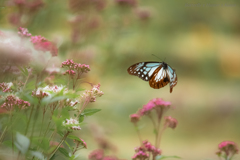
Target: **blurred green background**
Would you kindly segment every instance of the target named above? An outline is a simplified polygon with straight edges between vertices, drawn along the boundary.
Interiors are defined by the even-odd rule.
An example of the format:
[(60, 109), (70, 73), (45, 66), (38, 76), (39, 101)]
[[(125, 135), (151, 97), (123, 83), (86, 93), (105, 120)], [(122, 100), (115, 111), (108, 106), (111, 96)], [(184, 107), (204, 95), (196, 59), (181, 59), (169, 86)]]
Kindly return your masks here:
[[(82, 0), (56, 0), (46, 1), (36, 0), (31, 2), (41, 2), (32, 7), (24, 7), (12, 0), (0, 0), (0, 30), (17, 32), (18, 27), (25, 27), (34, 35), (42, 35), (59, 46), (59, 57), (62, 61), (68, 58), (80, 63), (89, 64), (91, 69), (86, 79), (93, 83), (100, 83), (104, 95), (89, 107), (101, 108), (103, 110), (94, 116), (87, 118), (87, 125), (83, 126), (80, 135), (87, 143), (89, 148), (80, 152), (85, 158), (91, 150), (98, 148), (96, 140), (91, 137), (106, 137), (117, 149), (113, 152), (121, 159), (131, 159), (134, 153), (134, 147), (139, 146), (137, 135), (129, 119), (129, 115), (135, 112), (150, 100), (154, 98), (162, 98), (166, 101), (170, 101), (175, 109), (171, 109), (166, 113), (177, 119), (179, 123), (175, 130), (167, 129), (163, 135), (161, 145), (163, 155), (176, 155), (185, 160), (197, 160), (218, 159), (215, 154), (218, 144), (226, 139), (236, 142), (240, 147), (240, 18), (240, 2), (236, 0), (203, 0), (199, 1), (175, 0), (137, 0), (127, 0), (123, 3), (111, 0), (107, 1), (101, 0), (92, 1)], [(178, 77), (178, 83), (170, 95), (168, 86), (157, 90), (150, 88), (148, 82), (143, 81), (136, 77), (128, 75), (127, 69), (130, 65), (142, 61), (162, 61), (163, 60), (175, 69)], [(142, 127), (141, 132), (144, 138), (153, 141), (154, 137), (151, 122), (147, 119), (143, 119), (140, 123)], [(161, 60), (151, 55), (156, 54)], [(239, 154), (234, 159), (240, 159)]]

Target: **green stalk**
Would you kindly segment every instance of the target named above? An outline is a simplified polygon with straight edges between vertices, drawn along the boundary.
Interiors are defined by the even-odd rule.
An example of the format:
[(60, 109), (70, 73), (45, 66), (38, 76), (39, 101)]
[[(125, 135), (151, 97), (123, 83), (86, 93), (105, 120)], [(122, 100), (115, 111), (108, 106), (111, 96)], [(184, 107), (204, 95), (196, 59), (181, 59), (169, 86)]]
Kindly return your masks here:
[(51, 154), (48, 158), (48, 159), (52, 159), (51, 158), (56, 152), (62, 144), (66, 139), (70, 132), (71, 131), (67, 131), (67, 132), (64, 136), (61, 141)]

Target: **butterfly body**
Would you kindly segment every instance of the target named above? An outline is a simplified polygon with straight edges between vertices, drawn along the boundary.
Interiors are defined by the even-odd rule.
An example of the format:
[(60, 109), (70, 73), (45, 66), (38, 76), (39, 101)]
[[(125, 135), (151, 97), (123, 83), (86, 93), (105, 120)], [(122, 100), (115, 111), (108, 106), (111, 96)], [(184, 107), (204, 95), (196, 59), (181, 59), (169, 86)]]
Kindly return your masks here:
[(133, 65), (128, 68), (128, 72), (130, 75), (134, 75), (139, 77), (140, 78), (145, 81), (149, 81), (149, 84), (151, 88), (157, 89), (161, 88), (165, 86), (169, 83), (170, 83), (170, 93), (171, 93), (174, 86), (176, 86), (177, 82), (177, 76), (174, 69), (171, 68), (167, 63), (163, 62), (153, 62), (149, 61), (151, 62), (140, 62)]

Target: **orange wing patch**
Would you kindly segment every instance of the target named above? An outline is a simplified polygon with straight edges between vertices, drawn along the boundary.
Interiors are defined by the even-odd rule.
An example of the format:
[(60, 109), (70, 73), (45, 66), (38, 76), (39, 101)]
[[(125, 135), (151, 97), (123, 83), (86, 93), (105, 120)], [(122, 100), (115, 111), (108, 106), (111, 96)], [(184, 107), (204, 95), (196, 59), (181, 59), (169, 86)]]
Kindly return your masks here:
[(158, 89), (163, 87), (167, 85), (169, 82), (169, 77), (167, 76), (163, 77), (160, 81), (154, 81), (156, 80), (156, 76), (157, 76), (159, 71), (161, 68), (160, 67), (155, 70), (153, 75), (149, 82), (150, 87), (155, 88), (153, 89)]

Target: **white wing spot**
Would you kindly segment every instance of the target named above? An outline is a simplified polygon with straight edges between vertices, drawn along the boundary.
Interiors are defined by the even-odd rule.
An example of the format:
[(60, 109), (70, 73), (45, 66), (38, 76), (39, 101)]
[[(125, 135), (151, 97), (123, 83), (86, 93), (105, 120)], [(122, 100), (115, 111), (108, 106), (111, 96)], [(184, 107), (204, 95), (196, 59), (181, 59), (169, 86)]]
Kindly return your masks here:
[(147, 72), (146, 71), (143, 72), (146, 76)]
[(144, 78), (147, 80), (148, 80), (148, 77)]
[(136, 73), (135, 71), (134, 74)]
[(144, 75), (141, 76), (144, 77)]
[(146, 68), (147, 67), (143, 67), (144, 71)]
[(137, 73), (140, 74), (140, 72)]
[(141, 72), (144, 70), (140, 69)]

